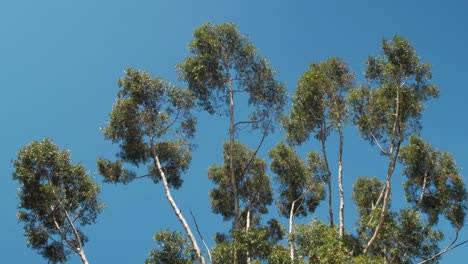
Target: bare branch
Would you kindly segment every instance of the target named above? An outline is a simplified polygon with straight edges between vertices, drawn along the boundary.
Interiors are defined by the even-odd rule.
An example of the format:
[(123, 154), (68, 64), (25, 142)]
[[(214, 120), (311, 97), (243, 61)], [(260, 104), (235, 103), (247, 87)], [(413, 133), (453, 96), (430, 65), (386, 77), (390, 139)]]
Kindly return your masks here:
[(385, 150), (384, 149), (379, 142), (375, 136), (373, 132), (371, 132), (371, 134), (375, 142), (382, 152), (383, 153), (386, 155), (388, 155), (388, 152)]
[(240, 121), (234, 124), (234, 128), (235, 127), (242, 124), (253, 124), (261, 122), (265, 120), (265, 117), (262, 118), (258, 120), (244, 121)]
[(197, 232), (201, 239), (208, 253), (209, 259), (210, 259), (210, 263), (212, 262), (212, 258), (210, 250), (205, 241), (199, 229), (199, 227), (193, 213), (191, 209), (189, 209), (191, 215), (195, 224), (195, 225)]

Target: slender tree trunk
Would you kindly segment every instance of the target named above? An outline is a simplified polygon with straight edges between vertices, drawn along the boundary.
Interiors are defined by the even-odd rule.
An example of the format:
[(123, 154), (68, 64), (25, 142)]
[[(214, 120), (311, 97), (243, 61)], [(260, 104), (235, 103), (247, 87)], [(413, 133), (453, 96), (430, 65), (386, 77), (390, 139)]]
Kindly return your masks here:
[[(62, 230), (60, 226), (54, 216), (53, 219), (54, 223), (57, 230), (64, 241), (66, 242), (70, 249), (79, 255), (81, 260), (82, 260), (83, 264), (87, 264), (89, 263), (86, 257), (82, 242), (79, 233), (74, 224), (67, 210), (64, 210), (65, 215), (68, 223), (72, 229), (73, 232), (77, 242), (78, 242), (78, 247), (72, 243), (68, 240), (66, 235)], [(57, 198), (58, 203), (63, 207), (62, 202), (61, 200)], [(55, 209), (54, 206), (50, 206), (52, 213)], [(54, 189), (52, 189), (54, 195), (57, 196)], [(51, 182), (50, 178), (49, 177), (49, 182)]]
[(233, 192), (234, 200), (234, 229), (235, 231), (239, 230), (239, 217), (240, 213), (239, 210), (239, 204), (238, 191), (235, 177), (234, 168), (234, 163), (233, 159), (234, 153), (235, 133), (234, 112), (234, 91), (232, 85), (232, 80), (230, 80), (230, 91), (229, 89), (230, 97), (230, 108), (229, 112), (230, 116), (230, 131), (229, 129), (230, 137), (230, 175), (231, 187)]
[(291, 263), (294, 263), (295, 256), (294, 255), (294, 248), (292, 236), (293, 229), (294, 215), (294, 208), (296, 201), (295, 199), (292, 203), (290, 212), (289, 221), (289, 241), (290, 255)]
[(78, 243), (78, 247), (75, 252), (79, 255), (83, 263), (84, 264), (88, 264), (88, 261), (86, 257), (81, 239), (79, 233), (74, 224), (72, 220), (67, 211), (65, 211), (65, 215), (68, 222), (72, 229), (76, 239)]
[(324, 160), (327, 171), (327, 176), (328, 194), (329, 212), (330, 222), (330, 226), (333, 227), (334, 225), (333, 215), (332, 196), (331, 176), (331, 172), (328, 161), (326, 150), (325, 141), (326, 141), (325, 136), (326, 129), (325, 124), (322, 124), (321, 134), (321, 138), (322, 150)]
[(338, 164), (338, 176), (339, 194), (340, 198), (339, 217), (339, 235), (340, 239), (343, 236), (344, 232), (344, 200), (343, 179), (342, 180), (343, 173), (343, 166), (342, 162), (343, 146), (344, 140), (342, 128), (341, 126), (338, 126), (338, 130), (340, 139), (339, 145)]
[(177, 205), (174, 200), (171, 194), (165, 174), (162, 168), (158, 157), (155, 153), (154, 156), (154, 161), (157, 168), (159, 172), (164, 188), (166, 196), (170, 204), (179, 220), (183, 226), (185, 230), (191, 241), (193, 247), (196, 253), (197, 257), (200, 262), (200, 264), (205, 264), (205, 260), (202, 254), (194, 235), (193, 234), (189, 226)]
[(426, 188), (428, 174), (426, 170), (424, 173), (424, 177), (423, 182), (421, 193), (417, 203), (417, 207), (420, 207), (423, 199)]
[(78, 254), (79, 254), (80, 257), (83, 263), (83, 264), (87, 264), (89, 263), (87, 259), (83, 249), (81, 249)]
[[(250, 210), (247, 210), (246, 225), (246, 232), (248, 232), (250, 227)], [(247, 250), (247, 264), (250, 264), (251, 262), (250, 254), (248, 248)]]
[(388, 155), (389, 159), (389, 163), (385, 185), (385, 195), (384, 193), (382, 208), (378, 224), (372, 236), (363, 251), (363, 253), (367, 253), (367, 252), (377, 238), (380, 232), (384, 222), (387, 211), (387, 207), (390, 199), (391, 191), (391, 180), (395, 167), (401, 143), (401, 139), (398, 139), (398, 143), (396, 143), (396, 139), (399, 121), (399, 94), (400, 86), (397, 87), (396, 102), (395, 119), (392, 130), (391, 139), (390, 149)]

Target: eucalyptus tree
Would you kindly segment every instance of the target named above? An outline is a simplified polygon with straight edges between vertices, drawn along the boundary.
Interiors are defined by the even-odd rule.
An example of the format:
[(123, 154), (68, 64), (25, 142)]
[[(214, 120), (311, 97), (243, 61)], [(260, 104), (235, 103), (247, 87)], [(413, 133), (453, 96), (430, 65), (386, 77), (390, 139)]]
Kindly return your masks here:
[(429, 83), (432, 77), (431, 68), (428, 63), (421, 63), (416, 51), (407, 40), (399, 36), (395, 36), (391, 41), (384, 39), (382, 43), (382, 55), (375, 57), (369, 57), (366, 63), (365, 76), (369, 83), (361, 88), (353, 91), (350, 95), (354, 113), (354, 121), (357, 125), (363, 138), (373, 145), (377, 145), (383, 155), (387, 157), (388, 163), (385, 184), (378, 198), (374, 202), (373, 211), (380, 207), (380, 216), (376, 219), (377, 223), (372, 235), (365, 247), (364, 252), (368, 251), (377, 238), (383, 226), (391, 195), (391, 180), (399, 153), (401, 144), (412, 134), (417, 134), (421, 128), (421, 118), (424, 107), (424, 102), (439, 95), (438, 87)]
[(271, 167), (272, 172), (276, 174), (279, 191), (279, 200), (277, 203), (281, 215), (289, 219), (289, 237), (290, 257), (291, 261), (295, 261), (294, 252), (294, 247), (292, 239), (294, 219), (297, 216), (305, 216), (310, 212), (314, 212), (325, 195), (324, 191), (323, 180), (326, 170), (324, 167), (324, 163), (319, 154), (315, 152), (310, 152), (308, 156), (308, 166), (299, 158), (293, 149), (281, 142), (270, 151), (269, 155), (272, 160)]
[[(126, 76), (120, 79), (118, 83), (121, 88), (117, 95), (117, 99), (110, 114), (110, 119), (103, 130), (105, 138), (115, 143), (119, 143), (120, 151), (116, 156), (120, 159), (114, 162), (104, 159), (98, 159), (98, 170), (104, 177), (106, 182), (126, 184), (136, 179), (145, 178), (151, 179), (156, 183), (161, 181), (167, 198), (177, 217), (183, 226), (191, 242), (196, 255), (200, 263), (206, 263), (196, 240), (187, 222), (172, 196), (170, 188), (180, 188), (183, 182), (181, 174), (187, 171), (191, 158), (191, 145), (188, 140), (194, 135), (196, 120), (192, 115), (193, 99), (191, 92), (174, 86), (158, 77), (152, 78), (149, 73), (127, 68)], [(147, 166), (147, 175), (137, 176), (135, 172), (124, 168), (123, 162), (138, 166)]]
[[(189, 49), (192, 55), (177, 66), (181, 78), (188, 83), (188, 88), (194, 93), (199, 105), (210, 114), (229, 115), (229, 129), (230, 143), (229, 156), (234, 157), (234, 150), (236, 134), (239, 126), (249, 125), (254, 129), (262, 129), (264, 138), (272, 129), (275, 121), (281, 114), (285, 100), (285, 90), (282, 84), (275, 80), (275, 72), (270, 66), (266, 59), (258, 55), (256, 49), (246, 36), (240, 34), (235, 25), (231, 23), (216, 25), (207, 22), (194, 32), (194, 38), (189, 44)], [(230, 185), (234, 202), (234, 230), (240, 230), (239, 219), (240, 215), (238, 186), (235, 171), (237, 165), (231, 157), (230, 162)], [(236, 120), (236, 103), (238, 99), (248, 99), (248, 106), (242, 106), (243, 113), (247, 108), (249, 120)]]
[(17, 158), (14, 162), (15, 171), (12, 178), (20, 184), (18, 196), (20, 200), (19, 211), (17, 215), (19, 221), (24, 223), (25, 234), (28, 240), (28, 246), (36, 250), (51, 263), (65, 263), (72, 252), (78, 254), (84, 264), (88, 264), (83, 245), (89, 240), (81, 230), (80, 227), (93, 224), (104, 206), (98, 199), (100, 187), (81, 164), (72, 164), (69, 151), (62, 150), (49, 139), (45, 139), (41, 141), (34, 141), (22, 148), (19, 152)]
[(327, 174), (329, 213), (331, 227), (334, 225), (334, 221), (332, 203), (332, 197), (331, 172), (326, 149), (326, 144), (327, 138), (331, 131), (336, 130), (339, 136), (338, 167), (338, 181), (340, 202), (339, 211), (339, 225), (340, 237), (344, 232), (344, 193), (342, 181), (343, 171), (342, 159), (344, 139), (343, 128), (347, 121), (348, 117), (348, 104), (346, 96), (354, 87), (354, 75), (349, 71), (347, 63), (338, 58), (332, 58), (322, 62), (310, 64), (309, 68), (300, 78), (293, 100), (293, 107), (290, 112), (290, 115), (285, 124), (287, 132), (286, 136), (289, 141), (294, 144), (302, 144), (309, 139), (311, 132), (321, 143), (321, 148)]
[[(231, 164), (236, 164), (233, 171), (237, 175), (235, 184), (238, 189), (238, 197), (241, 204), (240, 209), (242, 218), (239, 220), (245, 227), (245, 232), (239, 230), (235, 230), (234, 239), (243, 237), (239, 233), (252, 233), (250, 230), (251, 226), (256, 227), (260, 222), (261, 215), (268, 213), (268, 206), (273, 202), (273, 192), (269, 177), (266, 173), (267, 166), (265, 161), (255, 155), (254, 151), (243, 145), (235, 140), (233, 148), (230, 142), (225, 142), (223, 154), (224, 162), (221, 166), (213, 165), (208, 169), (208, 176), (217, 187), (210, 191), (211, 204), (213, 212), (222, 215), (224, 220), (232, 219), (235, 215), (235, 204), (230, 181)], [(251, 253), (255, 252), (246, 251), (246, 255), (247, 263), (250, 263)], [(238, 240), (234, 245), (243, 245)], [(233, 155), (230, 155), (230, 149), (234, 150)], [(253, 242), (246, 240), (251, 245)]]

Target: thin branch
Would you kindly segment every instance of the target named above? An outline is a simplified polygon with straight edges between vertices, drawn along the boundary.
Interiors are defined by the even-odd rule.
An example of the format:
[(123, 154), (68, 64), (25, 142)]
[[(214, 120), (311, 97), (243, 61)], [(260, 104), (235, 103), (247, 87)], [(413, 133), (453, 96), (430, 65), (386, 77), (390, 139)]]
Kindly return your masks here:
[(172, 122), (167, 126), (159, 132), (157, 134), (163, 135), (179, 118), (179, 116), (181, 112), (182, 111), (178, 110), (176, 116)]
[(73, 223), (67, 211), (65, 209), (65, 215), (67, 219), (67, 220), (72, 228), (73, 231), (78, 242), (79, 250), (81, 252), (83, 251), (83, 247), (81, 239), (78, 232)]
[(385, 150), (384, 149), (379, 142), (375, 136), (373, 132), (371, 132), (371, 134), (373, 138), (377, 145), (380, 149), (385, 155), (388, 155), (388, 152)]
[(199, 229), (199, 227), (195, 217), (191, 209), (189, 209), (191, 215), (195, 224), (195, 225), (197, 232), (201, 239), (208, 253), (209, 259), (210, 259), (210, 263), (212, 262), (212, 258), (210, 250), (205, 241)]
[(234, 128), (235, 127), (242, 124), (253, 124), (261, 122), (266, 119), (265, 118), (265, 117), (262, 118), (258, 120), (246, 121), (240, 121), (234, 124)]
[(459, 233), (461, 229), (462, 228), (458, 228), (456, 232), (454, 240), (445, 248), (441, 251), (430, 258), (422, 261), (417, 264), (423, 264), (435, 259), (448, 252), (466, 243), (468, 243), (468, 240), (466, 240), (455, 245), (455, 244), (459, 237)]
[(265, 138), (266, 138), (267, 133), (267, 129), (265, 129), (264, 134), (263, 132), (262, 138), (254, 153), (251, 157), (247, 164), (244, 168), (240, 176), (243, 178), (248, 168), (256, 156), (260, 148), (263, 143)]

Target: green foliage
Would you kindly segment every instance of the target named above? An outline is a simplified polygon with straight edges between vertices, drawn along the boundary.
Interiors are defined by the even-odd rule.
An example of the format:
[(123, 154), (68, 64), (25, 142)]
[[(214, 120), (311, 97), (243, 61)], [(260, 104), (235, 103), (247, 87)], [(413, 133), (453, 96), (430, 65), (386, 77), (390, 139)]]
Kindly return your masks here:
[(45, 139), (39, 142), (34, 141), (21, 149), (14, 163), (15, 171), (12, 178), (20, 184), (18, 196), (20, 203), (17, 216), (19, 221), (24, 223), (25, 234), (28, 240), (28, 245), (39, 252), (43, 257), (52, 263), (63, 263), (67, 261), (72, 249), (75, 253), (80, 248), (79, 243), (84, 244), (88, 238), (76, 227), (79, 236), (80, 242), (73, 231), (72, 225), (79, 225), (84, 226), (94, 223), (98, 215), (104, 207), (98, 198), (100, 187), (92, 178), (81, 164), (73, 164), (70, 158), (69, 151), (62, 150), (49, 139)]
[(382, 40), (383, 55), (376, 57), (369, 57), (366, 63), (367, 67), (365, 75), (370, 84), (360, 89), (352, 91), (350, 95), (350, 100), (353, 106), (354, 120), (364, 138), (373, 144), (378, 140), (383, 146), (387, 143), (398, 145), (402, 143), (409, 134), (418, 132), (421, 128), (421, 115), (424, 108), (423, 102), (439, 96), (439, 88), (429, 82), (432, 76), (429, 64), (421, 62), (413, 47), (407, 40), (399, 36), (395, 36), (392, 41)]
[[(268, 175), (266, 173), (266, 163), (261, 159), (254, 156), (254, 151), (235, 141), (233, 159), (236, 166), (234, 169), (240, 199), (245, 205), (245, 211), (249, 210), (253, 215), (260, 214), (264, 214), (268, 212), (267, 206), (271, 204), (273, 200), (273, 193)], [(230, 147), (230, 143), (226, 142), (224, 146), (223, 156), (224, 162), (222, 166), (212, 165), (208, 171), (208, 177), (217, 187), (210, 192), (212, 211), (222, 215), (225, 221), (231, 219), (234, 215), (234, 203), (230, 181), (230, 157), (229, 153)]]
[(181, 233), (177, 232), (164, 231), (160, 231), (156, 233), (153, 239), (157, 244), (157, 249), (150, 251), (150, 258), (145, 260), (145, 264), (194, 264), (196, 259), (196, 254), (189, 243), (188, 239), (184, 237)]
[[(409, 208), (403, 208), (398, 214), (387, 210), (382, 230), (377, 241), (369, 254), (379, 259), (386, 259), (388, 263), (412, 263), (416, 260), (423, 260), (428, 258), (437, 253), (439, 249), (437, 245), (443, 238), (443, 233), (432, 229), (432, 226), (423, 219), (417, 210)], [(365, 243), (373, 233), (377, 224), (378, 218), (381, 212), (381, 208), (375, 206), (384, 186), (385, 185), (376, 178), (371, 178), (363, 177), (357, 179), (354, 185), (353, 199), (357, 206), (360, 213), (357, 230), (361, 242)], [(390, 202), (388, 206), (390, 209)]]
[(324, 167), (323, 162), (318, 154), (313, 152), (309, 153), (309, 167), (299, 158), (293, 149), (281, 142), (270, 151), (269, 155), (272, 160), (271, 167), (272, 172), (277, 175), (277, 181), (279, 185), (279, 192), (280, 198), (278, 205), (281, 214), (285, 217), (289, 217), (292, 204), (295, 200), (293, 214), (298, 215), (306, 216), (308, 212), (314, 212), (325, 195), (324, 190), (324, 184), (320, 179), (324, 173)]
[(211, 114), (217, 113), (222, 114), (228, 113), (224, 107), (228, 106), (230, 102), (230, 88), (235, 87), (235, 92), (246, 92), (248, 96), (248, 104), (255, 109), (249, 115), (251, 120), (260, 122), (253, 122), (253, 127), (271, 128), (274, 123), (274, 119), (280, 116), (286, 100), (284, 85), (275, 81), (275, 72), (264, 58), (258, 55), (255, 47), (245, 36), (241, 35), (234, 24), (230, 23), (215, 25), (207, 22), (195, 31), (194, 38), (189, 44), (189, 49), (193, 56), (187, 58), (177, 66), (181, 78), (187, 82), (189, 88), (194, 94), (202, 108)]
[(301, 144), (307, 140), (312, 132), (316, 138), (321, 140), (329, 135), (330, 130), (343, 125), (347, 118), (347, 104), (345, 94), (352, 90), (354, 81), (354, 74), (350, 73), (348, 66), (345, 62), (338, 58), (331, 58), (326, 61), (310, 64), (309, 68), (300, 78), (293, 100), (293, 107), (291, 110), (289, 119), (285, 122), (285, 127), (287, 131), (286, 138), (292, 143), (297, 144)]
[(352, 263), (352, 250), (348, 248), (346, 244), (339, 237), (338, 230), (325, 225), (323, 222), (314, 220), (311, 224), (305, 225), (304, 224), (296, 226), (292, 235), (292, 240), (295, 246), (296, 253), (300, 263)]
[(229, 263), (233, 263), (234, 249), (235, 249), (238, 255), (238, 260), (240, 264), (245, 264), (248, 256), (250, 257), (252, 263), (285, 263), (280, 261), (290, 258), (286, 248), (278, 243), (282, 238), (283, 232), (276, 220), (270, 220), (266, 226), (258, 226), (252, 227), (247, 230), (234, 231), (231, 238), (224, 235), (219, 235), (215, 238), (217, 245), (212, 249), (213, 264)]
[[(118, 84), (122, 88), (119, 92), (108, 122), (106, 127), (102, 129), (106, 139), (111, 140), (115, 143), (120, 143), (120, 151), (118, 155), (121, 161), (113, 162), (103, 159), (98, 160), (98, 170), (105, 178), (105, 182), (122, 183), (127, 183), (136, 178), (133, 172), (124, 168), (122, 162), (128, 162), (134, 165), (148, 164), (148, 176), (157, 183), (160, 178), (154, 162), (148, 163), (157, 155), (166, 175), (169, 185), (175, 188), (179, 188), (183, 182), (181, 174), (186, 171), (191, 160), (190, 148), (191, 144), (186, 140), (194, 136), (196, 120), (192, 117), (193, 97), (190, 92), (169, 84), (158, 77), (153, 79), (147, 72), (143, 72), (127, 68), (125, 77), (119, 80)], [(179, 138), (174, 141), (174, 137)]]
[(411, 136), (409, 146), (402, 147), (399, 159), (403, 166), (403, 174), (408, 179), (404, 184), (407, 200), (415, 206), (420, 211), (428, 215), (430, 225), (437, 224), (440, 215), (444, 215), (456, 229), (463, 226), (465, 222), (467, 205), (467, 193), (462, 176), (458, 172), (458, 168), (451, 154), (434, 149), (430, 144), (425, 142), (417, 136)]

